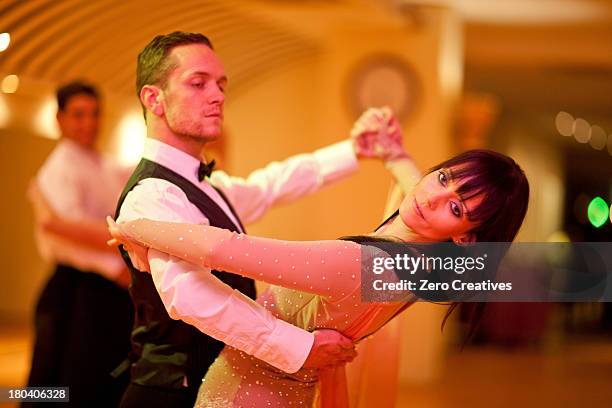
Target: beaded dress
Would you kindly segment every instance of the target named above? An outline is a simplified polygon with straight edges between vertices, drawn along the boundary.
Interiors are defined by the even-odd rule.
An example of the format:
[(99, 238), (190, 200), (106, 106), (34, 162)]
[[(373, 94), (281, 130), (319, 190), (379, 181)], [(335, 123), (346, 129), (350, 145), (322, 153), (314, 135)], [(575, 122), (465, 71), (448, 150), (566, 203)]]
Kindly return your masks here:
[[(245, 276), (272, 284), (255, 300), (276, 317), (308, 331), (324, 328), (334, 329), (355, 341), (363, 339), (382, 327), (415, 299), (411, 294), (403, 302), (375, 303), (361, 302), (362, 264), (371, 265), (370, 258), (387, 255), (374, 246), (366, 246), (350, 241), (339, 240), (317, 241), (286, 241), (250, 236), (208, 226), (162, 222), (142, 219), (119, 225), (123, 233), (144, 246), (159, 250), (211, 269), (221, 270)], [(303, 368), (292, 374), (286, 373), (233, 347), (226, 346), (209, 370), (199, 390), (196, 407), (309, 407), (316, 405), (327, 407), (348, 407), (344, 368), (321, 370)], [(394, 276), (383, 276), (382, 280), (393, 280)]]

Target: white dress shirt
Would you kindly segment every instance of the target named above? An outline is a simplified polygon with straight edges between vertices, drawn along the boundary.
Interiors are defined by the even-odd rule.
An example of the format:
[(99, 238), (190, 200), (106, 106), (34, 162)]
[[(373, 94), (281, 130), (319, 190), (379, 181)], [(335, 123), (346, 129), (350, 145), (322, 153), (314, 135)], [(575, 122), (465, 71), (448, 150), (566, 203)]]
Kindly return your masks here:
[[(225, 284), (205, 269), (159, 251), (149, 250), (149, 260), (153, 281), (170, 317), (189, 323), (208, 335), (258, 358), (288, 373), (294, 373), (302, 367), (312, 347), (314, 339), (312, 334), (276, 318), (259, 304)], [(230, 176), (222, 171), (213, 171), (209, 182), (224, 192), (244, 223), (256, 221), (274, 204), (290, 202), (357, 170), (357, 161), (350, 140), (318, 150), (311, 154), (301, 154), (280, 162), (274, 162), (262, 169), (255, 171), (245, 179)], [(209, 225), (209, 221), (188, 199), (180, 188), (166, 180), (150, 178), (141, 181), (127, 196), (122, 206), (118, 222), (145, 218), (166, 221)], [(200, 162), (195, 158), (167, 144), (148, 138), (146, 142), (143, 157), (171, 169), (197, 186), (216, 202), (233, 221), (239, 226), (229, 208), (208, 181), (198, 182), (197, 175)]]
[[(84, 147), (69, 139), (61, 139), (38, 172), (37, 181), (42, 194), (56, 213), (61, 217), (74, 220), (104, 221), (106, 216), (114, 214), (119, 196), (131, 170), (121, 167), (95, 151)], [(61, 238), (56, 235), (44, 232), (38, 224), (36, 230), (36, 239), (39, 250), (44, 259), (50, 262), (66, 264), (80, 270), (96, 272), (111, 280), (115, 279), (126, 265), (118, 254), (89, 247)]]

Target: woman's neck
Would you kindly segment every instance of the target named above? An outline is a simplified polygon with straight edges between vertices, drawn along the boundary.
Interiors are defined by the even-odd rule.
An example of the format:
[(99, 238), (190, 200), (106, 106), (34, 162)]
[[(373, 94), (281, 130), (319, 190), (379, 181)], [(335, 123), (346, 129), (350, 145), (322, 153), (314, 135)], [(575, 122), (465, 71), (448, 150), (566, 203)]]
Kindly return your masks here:
[(380, 237), (385, 236), (394, 237), (404, 242), (431, 242), (431, 240), (415, 232), (407, 226), (405, 224), (399, 215), (394, 218), (381, 227), (370, 235)]

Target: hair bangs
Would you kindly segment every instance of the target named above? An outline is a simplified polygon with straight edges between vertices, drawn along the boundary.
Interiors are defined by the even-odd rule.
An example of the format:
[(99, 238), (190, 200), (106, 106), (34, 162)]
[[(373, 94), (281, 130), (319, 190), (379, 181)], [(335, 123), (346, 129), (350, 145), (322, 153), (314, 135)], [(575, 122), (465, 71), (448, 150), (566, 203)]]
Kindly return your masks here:
[[(501, 213), (506, 212), (515, 200), (520, 203), (517, 217), (521, 222), (526, 210), (526, 204), (521, 204), (528, 199), (528, 184), (520, 167), (509, 157), (490, 150), (478, 149), (465, 152), (435, 166), (431, 171), (442, 169), (447, 169), (453, 181), (458, 185), (457, 192), (463, 201), (478, 197), (482, 197), (479, 204), (467, 214), (469, 220), (477, 224), (474, 230), (480, 238), (497, 241), (502, 238), (512, 240), (518, 229), (513, 227), (508, 233), (494, 234), (489, 234), (485, 231), (493, 228), (493, 224), (502, 231), (509, 228), (499, 228), (498, 223), (508, 223), (513, 214), (500, 217)], [(496, 238), (492, 235), (501, 235)]]

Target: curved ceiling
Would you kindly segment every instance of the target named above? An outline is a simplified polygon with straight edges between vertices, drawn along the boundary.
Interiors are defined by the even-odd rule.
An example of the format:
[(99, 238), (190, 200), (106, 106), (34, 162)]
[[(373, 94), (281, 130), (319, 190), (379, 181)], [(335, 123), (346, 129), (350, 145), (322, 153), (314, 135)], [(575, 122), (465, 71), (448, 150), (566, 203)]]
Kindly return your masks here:
[(55, 83), (81, 77), (92, 80), (114, 92), (134, 93), (136, 55), (156, 35), (176, 30), (202, 32), (210, 38), (224, 63), (231, 83), (230, 92), (235, 92), (248, 84), (271, 72), (316, 56), (320, 48), (315, 40), (257, 12), (255, 8), (244, 7), (246, 3), (234, 0), (224, 1), (181, 0), (173, 2), (166, 0), (61, 0), (41, 0), (35, 1), (5, 0), (0, 7), (0, 31), (10, 32), (12, 45), (0, 55), (1, 72), (51, 81)]
[(611, 15), (610, 5), (606, 4), (607, 0), (483, 0), (398, 0), (396, 3), (410, 5), (444, 5), (455, 10), (467, 21), (471, 23), (537, 25), (548, 24), (571, 23), (609, 19)]

